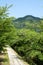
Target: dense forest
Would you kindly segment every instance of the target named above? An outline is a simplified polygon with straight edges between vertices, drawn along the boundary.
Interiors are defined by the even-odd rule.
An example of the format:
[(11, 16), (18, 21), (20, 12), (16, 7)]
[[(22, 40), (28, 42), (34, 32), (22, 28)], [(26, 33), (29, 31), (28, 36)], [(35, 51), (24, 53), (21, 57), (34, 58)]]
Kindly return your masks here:
[(9, 45), (21, 56), (23, 56), (21, 57), (31, 65), (43, 65), (43, 18), (41, 18), (35, 17), (31, 15), (26, 15), (28, 16), (22, 17), (17, 19), (13, 17), (9, 17), (7, 12), (8, 10), (11, 6), (7, 7), (7, 6), (3, 7), (0, 7), (0, 53), (4, 50), (4, 46), (5, 48), (8, 44)]
[(23, 59), (27, 60), (26, 61), (32, 65), (43, 65), (43, 19), (41, 18), (36, 17), (29, 15), (22, 18), (19, 18), (15, 20), (13, 20), (14, 25), (17, 30), (16, 33), (17, 34), (15, 38), (15, 42), (11, 45), (18, 53), (19, 54), (23, 57)]

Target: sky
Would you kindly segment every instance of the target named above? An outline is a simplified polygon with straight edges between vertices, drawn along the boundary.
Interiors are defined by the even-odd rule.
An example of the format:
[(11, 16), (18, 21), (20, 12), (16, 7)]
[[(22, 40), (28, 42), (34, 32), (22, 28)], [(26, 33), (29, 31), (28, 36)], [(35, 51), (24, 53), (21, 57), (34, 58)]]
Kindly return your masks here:
[(37, 17), (43, 17), (43, 0), (0, 0), (0, 6), (5, 6), (7, 3), (8, 6), (12, 4), (14, 5), (9, 9), (9, 14), (10, 12), (9, 16), (13, 16), (17, 18), (20, 17), (26, 16), (27, 15), (31, 15)]

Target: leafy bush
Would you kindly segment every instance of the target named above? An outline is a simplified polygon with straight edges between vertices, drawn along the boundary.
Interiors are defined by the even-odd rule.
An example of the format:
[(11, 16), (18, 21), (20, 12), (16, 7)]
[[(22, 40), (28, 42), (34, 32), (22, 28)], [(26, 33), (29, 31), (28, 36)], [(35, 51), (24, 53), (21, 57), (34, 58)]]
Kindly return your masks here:
[[(43, 65), (42, 60), (43, 62), (43, 33), (37, 33), (37, 32), (26, 29), (20, 29), (22, 30), (18, 30), (17, 33), (18, 39), (14, 41), (17, 41), (15, 43), (11, 45), (24, 59), (32, 65)], [(38, 62), (38, 63), (37, 64), (37, 62)]]

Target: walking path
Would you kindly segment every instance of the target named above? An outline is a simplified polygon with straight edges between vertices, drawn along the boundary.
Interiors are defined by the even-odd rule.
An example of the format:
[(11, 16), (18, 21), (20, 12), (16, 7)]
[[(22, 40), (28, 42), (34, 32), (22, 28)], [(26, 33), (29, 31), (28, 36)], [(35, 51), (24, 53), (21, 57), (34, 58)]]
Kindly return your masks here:
[(8, 47), (7, 48), (7, 52), (9, 57), (10, 63), (10, 65), (30, 65), (28, 64), (21, 59), (18, 55), (12, 48)]

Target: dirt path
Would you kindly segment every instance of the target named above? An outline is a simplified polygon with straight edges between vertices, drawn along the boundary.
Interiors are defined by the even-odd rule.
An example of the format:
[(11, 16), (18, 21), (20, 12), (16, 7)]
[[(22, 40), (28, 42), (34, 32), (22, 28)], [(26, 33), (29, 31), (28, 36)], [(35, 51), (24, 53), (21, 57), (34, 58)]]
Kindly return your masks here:
[(22, 60), (21, 61), (21, 57), (20, 59), (17, 54), (12, 48), (8, 47), (7, 46), (7, 50), (10, 62), (10, 65), (30, 65), (28, 64)]

